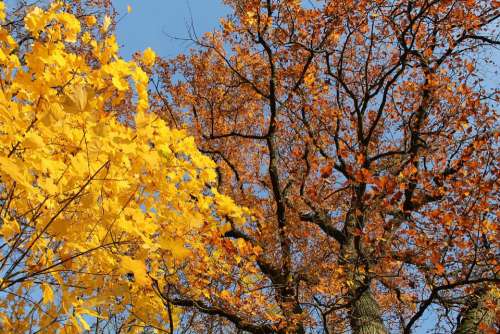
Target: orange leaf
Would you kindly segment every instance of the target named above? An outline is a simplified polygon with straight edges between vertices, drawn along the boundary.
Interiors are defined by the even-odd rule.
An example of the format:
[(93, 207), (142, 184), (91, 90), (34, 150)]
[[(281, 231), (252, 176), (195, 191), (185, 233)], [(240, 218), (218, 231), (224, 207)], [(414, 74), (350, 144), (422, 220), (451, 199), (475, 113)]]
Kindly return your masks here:
[(320, 171), (321, 177), (325, 178), (329, 177), (332, 173), (333, 169), (333, 167), (331, 163), (328, 163), (328, 164), (321, 168)]

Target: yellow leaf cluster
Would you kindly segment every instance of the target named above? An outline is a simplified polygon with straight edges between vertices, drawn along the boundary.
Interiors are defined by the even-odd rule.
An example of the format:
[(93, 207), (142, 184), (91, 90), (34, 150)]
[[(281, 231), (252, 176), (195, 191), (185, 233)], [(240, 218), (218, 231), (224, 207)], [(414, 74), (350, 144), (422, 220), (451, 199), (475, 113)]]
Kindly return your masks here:
[[(162, 302), (153, 288), (153, 281), (162, 279), (173, 262), (189, 259), (191, 252), (205, 246), (196, 240), (206, 229), (223, 231), (224, 216), (244, 223), (242, 209), (212, 188), (216, 180), (215, 163), (197, 150), (193, 139), (182, 130), (174, 130), (148, 111), (147, 75), (138, 64), (120, 59), (114, 35), (97, 41), (80, 30), (80, 20), (64, 11), (63, 2), (55, 2), (47, 9), (35, 8), (25, 17), (25, 25), (32, 42), (21, 56), (15, 40), (4, 27), (0, 27), (0, 215), (0, 296), (11, 296), (0, 304), (0, 320), (18, 332), (24, 332), (31, 328), (44, 328), (48, 332), (81, 332), (92, 327), (91, 318), (123, 313), (125, 317), (134, 317), (132, 332), (144, 323), (161, 328), (168, 328), (168, 315), (165, 310), (152, 315), (150, 309), (162, 308)], [(113, 109), (125, 105), (131, 109), (134, 124), (128, 124), (115, 115)], [(145, 50), (143, 62), (150, 67), (156, 58), (153, 50)], [(88, 46), (94, 59), (76, 51), (79, 46)], [(25, 304), (41, 293), (40, 305)], [(0, 1), (0, 20), (5, 19), (4, 3)]]
[(154, 51), (150, 48), (148, 48), (144, 51), (143, 56), (143, 61), (145, 65), (150, 67), (150, 66), (154, 65), (156, 57), (156, 55)]

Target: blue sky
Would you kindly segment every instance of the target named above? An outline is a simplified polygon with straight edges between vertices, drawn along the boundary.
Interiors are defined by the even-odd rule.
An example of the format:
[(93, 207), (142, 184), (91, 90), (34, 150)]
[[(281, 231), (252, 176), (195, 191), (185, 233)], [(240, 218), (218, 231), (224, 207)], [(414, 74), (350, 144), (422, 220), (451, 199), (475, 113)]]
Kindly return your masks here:
[[(188, 34), (188, 26), (192, 20), (198, 34), (214, 29), (219, 24), (219, 19), (227, 14), (228, 10), (220, 0), (113, 0), (114, 7), (123, 15), (117, 27), (117, 38), (122, 47), (121, 52), (122, 56), (128, 59), (135, 51), (140, 51), (151, 46), (158, 54), (164, 57), (170, 57), (188, 49), (191, 45), (190, 43), (172, 39), (168, 35), (185, 38)], [(132, 12), (127, 15), (127, 5), (132, 6)]]

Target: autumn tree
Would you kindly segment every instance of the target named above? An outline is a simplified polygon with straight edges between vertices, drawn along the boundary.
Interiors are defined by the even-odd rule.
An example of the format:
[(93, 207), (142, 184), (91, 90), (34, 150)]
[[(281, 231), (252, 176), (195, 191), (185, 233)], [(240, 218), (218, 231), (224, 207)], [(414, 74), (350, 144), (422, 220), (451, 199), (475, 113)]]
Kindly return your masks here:
[[(0, 169), (0, 332), (5, 333), (80, 333), (85, 331), (141, 333), (172, 328), (180, 321), (177, 311), (167, 307), (156, 291), (164, 288), (159, 279), (172, 274), (174, 265), (209, 243), (201, 238), (224, 234), (229, 228), (228, 219), (242, 223), (244, 211), (215, 189), (216, 180), (215, 163), (196, 149), (194, 141), (184, 130), (170, 129), (161, 119), (148, 111), (148, 77), (145, 71), (153, 65), (156, 57), (148, 48), (137, 61), (125, 61), (119, 57), (115, 38), (107, 32), (111, 17), (79, 17), (71, 13), (64, 1), (55, 1), (42, 8), (31, 6), (22, 17), (22, 27), (16, 22), (17, 16), (6, 15), (4, 2), (0, 2)], [(127, 106), (130, 120), (124, 119), (121, 112)]]
[(196, 45), (187, 55), (158, 62), (154, 106), (158, 114), (173, 126), (188, 127), (202, 149), (218, 162), (218, 190), (230, 194), (239, 204), (251, 208), (254, 219), (231, 223), (222, 252), (213, 254), (219, 267), (208, 270), (198, 254), (185, 268), (196, 275), (186, 278), (181, 286), (170, 282), (156, 292), (169, 304), (185, 309), (180, 329), (194, 332), (305, 333), (415, 333), (424, 318), (431, 314), (435, 333), (478, 333), (498, 330), (498, 194), (499, 176), (498, 89), (489, 81), (497, 61), (499, 2), (488, 0), (382, 0), (372, 1), (224, 0), (233, 12), (221, 21), (221, 29), (199, 36), (191, 30), (191, 39)]

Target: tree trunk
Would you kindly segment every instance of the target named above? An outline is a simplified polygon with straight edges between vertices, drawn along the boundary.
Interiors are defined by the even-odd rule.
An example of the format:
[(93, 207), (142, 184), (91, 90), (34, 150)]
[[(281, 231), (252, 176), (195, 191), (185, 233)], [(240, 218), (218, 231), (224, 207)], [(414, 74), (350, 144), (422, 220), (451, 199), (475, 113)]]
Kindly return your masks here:
[[(485, 330), (482, 330), (480, 325), (483, 324), (488, 328), (494, 324), (496, 317), (495, 311), (486, 307), (486, 300), (494, 298), (490, 290), (483, 290), (478, 292), (475, 296), (471, 297), (469, 306), (463, 311), (462, 318), (458, 327), (454, 334), (483, 334)], [(496, 301), (497, 305), (498, 308), (498, 301)]]
[[(353, 334), (386, 334), (388, 333), (381, 316), (381, 311), (378, 303), (373, 296), (370, 286), (370, 281), (365, 277), (353, 272), (352, 276), (353, 286), (349, 293), (352, 303), (350, 311), (350, 323)], [(341, 248), (341, 256), (342, 262), (353, 263), (367, 263), (367, 260), (362, 242), (359, 237), (354, 232), (357, 228), (361, 228), (362, 222), (364, 220), (362, 214), (357, 217), (352, 215), (348, 218), (344, 233), (347, 237), (345, 242)]]
[(353, 301), (351, 312), (351, 325), (353, 334), (388, 334), (380, 314), (381, 312), (377, 302), (374, 298), (369, 287), (361, 291), (361, 295)]

